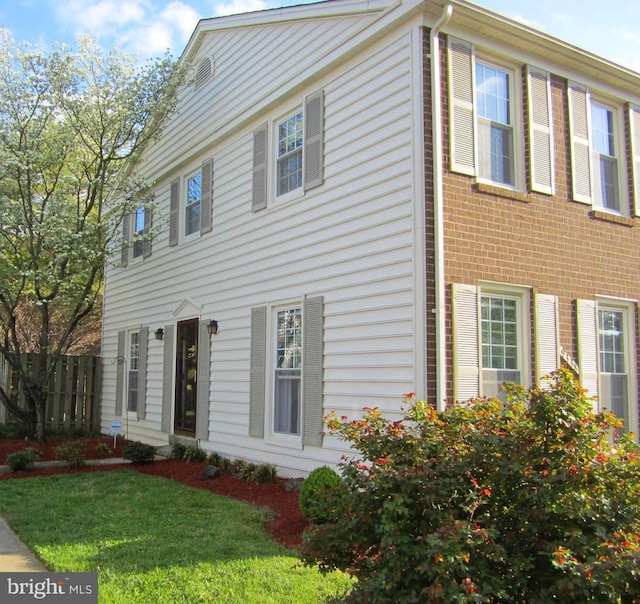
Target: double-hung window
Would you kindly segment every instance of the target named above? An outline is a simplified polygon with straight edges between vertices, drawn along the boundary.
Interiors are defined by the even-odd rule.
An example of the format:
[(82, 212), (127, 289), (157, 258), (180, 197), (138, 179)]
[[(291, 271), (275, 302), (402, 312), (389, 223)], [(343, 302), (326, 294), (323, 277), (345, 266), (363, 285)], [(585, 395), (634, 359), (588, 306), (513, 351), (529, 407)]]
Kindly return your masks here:
[(481, 178), (503, 185), (516, 186), (515, 173), (514, 140), (515, 136), (513, 120), (513, 98), (512, 86), (513, 76), (510, 72), (476, 60), (475, 67), (475, 88), (477, 123), (478, 172)]
[(627, 314), (623, 308), (598, 307), (598, 334), (600, 373), (600, 399), (602, 406), (609, 409), (625, 422), (625, 430), (629, 430), (629, 392), (628, 359), (629, 353), (627, 341), (628, 337)]
[(480, 299), (481, 329), (482, 373), (483, 395), (488, 396), (499, 396), (501, 392), (501, 386), (504, 382), (523, 384), (522, 363), (523, 350), (521, 345), (522, 339), (522, 316), (521, 302), (519, 298), (497, 294), (482, 294)]
[(594, 189), (593, 193), (596, 204), (604, 208), (618, 212), (621, 211), (619, 184), (619, 165), (618, 158), (615, 113), (613, 109), (599, 103), (591, 101), (592, 143), (592, 164)]
[(275, 316), (275, 352), (273, 414), (273, 432), (281, 434), (300, 435), (301, 405), (302, 336), (302, 309), (297, 307), (276, 310)]
[(134, 223), (133, 228), (134, 233), (133, 256), (135, 258), (142, 256), (144, 252), (145, 220), (145, 207), (138, 207), (133, 216)]
[(303, 112), (301, 111), (277, 124), (278, 141), (277, 154), (277, 196), (282, 196), (302, 187), (303, 165), (303, 149), (304, 135)]
[(127, 411), (132, 412), (137, 412), (138, 406), (139, 374), (140, 342), (140, 336), (139, 332), (130, 332), (129, 337), (128, 374), (127, 391)]
[(187, 178), (187, 195), (185, 209), (185, 237), (200, 231), (200, 220), (202, 189), (202, 173), (199, 171)]

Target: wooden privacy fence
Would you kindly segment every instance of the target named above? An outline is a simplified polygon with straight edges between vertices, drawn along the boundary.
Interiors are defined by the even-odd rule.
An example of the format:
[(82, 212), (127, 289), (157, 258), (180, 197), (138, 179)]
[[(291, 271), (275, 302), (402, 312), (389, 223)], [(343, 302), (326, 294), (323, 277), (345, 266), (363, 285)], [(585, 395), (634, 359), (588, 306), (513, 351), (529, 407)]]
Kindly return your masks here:
[[(46, 429), (56, 431), (100, 432), (100, 394), (102, 367), (101, 357), (91, 356), (62, 356), (56, 364), (50, 380), (46, 411)], [(0, 376), (3, 386), (10, 389), (13, 397), (21, 407), (25, 407), (22, 387), (17, 379), (11, 375), (3, 358), (0, 364)], [(4, 414), (4, 423), (13, 421), (7, 410), (1, 404)], [(28, 354), (27, 364), (32, 366), (37, 358), (36, 354)], [(2, 412), (0, 412), (0, 420), (3, 419)]]

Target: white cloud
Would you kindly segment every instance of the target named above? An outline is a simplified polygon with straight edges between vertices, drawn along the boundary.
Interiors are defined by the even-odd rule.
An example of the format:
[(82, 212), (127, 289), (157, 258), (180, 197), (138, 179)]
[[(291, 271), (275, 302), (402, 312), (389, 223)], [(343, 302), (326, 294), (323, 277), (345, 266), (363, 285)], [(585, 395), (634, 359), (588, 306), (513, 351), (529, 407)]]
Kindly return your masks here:
[(214, 3), (214, 12), (215, 16), (223, 16), (248, 12), (263, 10), (267, 8), (267, 3), (263, 0), (232, 0), (228, 2), (218, 2)]
[(67, 0), (63, 2), (55, 2), (54, 11), (59, 22), (63, 24), (68, 25), (78, 33), (90, 33), (95, 36), (99, 37), (112, 35), (123, 28), (143, 21), (147, 10), (146, 0), (103, 0), (88, 3), (84, 0)]

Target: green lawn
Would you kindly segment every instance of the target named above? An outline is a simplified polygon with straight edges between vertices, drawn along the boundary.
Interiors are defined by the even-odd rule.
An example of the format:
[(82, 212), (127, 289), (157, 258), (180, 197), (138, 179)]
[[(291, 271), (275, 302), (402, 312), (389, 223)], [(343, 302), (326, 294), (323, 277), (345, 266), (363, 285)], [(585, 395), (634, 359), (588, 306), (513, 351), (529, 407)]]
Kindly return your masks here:
[(51, 571), (98, 571), (100, 604), (145, 603), (191, 603), (286, 604), (319, 603), (349, 587), (349, 578), (337, 573), (324, 577), (314, 569), (304, 567), (295, 553), (272, 540), (263, 530), (264, 513), (252, 506), (160, 478), (130, 471), (68, 474), (0, 481), (0, 513)]

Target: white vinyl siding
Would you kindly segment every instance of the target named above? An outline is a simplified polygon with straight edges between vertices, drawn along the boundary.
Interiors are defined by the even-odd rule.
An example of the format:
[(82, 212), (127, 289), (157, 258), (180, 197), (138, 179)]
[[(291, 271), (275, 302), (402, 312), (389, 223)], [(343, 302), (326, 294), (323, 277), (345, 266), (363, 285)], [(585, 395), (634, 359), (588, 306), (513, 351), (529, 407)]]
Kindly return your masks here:
[[(220, 324), (220, 334), (211, 337), (208, 435), (199, 445), (228, 456), (269, 462), (294, 475), (340, 459), (346, 445), (322, 436), (322, 415), (330, 410), (354, 417), (370, 402), (393, 415), (404, 392), (413, 391), (425, 372), (416, 363), (423, 311), (415, 306), (415, 284), (424, 280), (424, 269), (416, 274), (415, 251), (422, 248), (416, 213), (420, 178), (413, 132), (417, 102), (415, 92), (423, 73), (413, 70), (411, 56), (422, 51), (417, 38), (405, 31), (386, 34), (361, 54), (355, 54), (307, 83), (294, 87), (276, 72), (278, 97), (267, 107), (253, 104), (271, 85), (267, 72), (255, 72), (253, 61), (271, 64), (260, 52), (272, 44), (288, 46), (292, 38), (282, 36), (282, 28), (268, 26), (249, 41), (243, 28), (222, 32), (227, 50), (223, 53), (217, 31), (205, 38), (202, 52), (217, 57), (215, 78), (193, 93), (176, 118), (185, 128), (165, 130), (163, 173), (152, 175), (159, 215), (168, 216), (172, 198), (184, 200), (184, 178), (209, 156), (215, 158), (214, 237), (195, 237), (186, 244), (169, 247), (171, 229), (161, 229), (145, 271), (106, 270), (104, 359), (116, 357), (117, 331), (142, 323), (166, 329), (164, 341), (149, 341), (146, 420), (130, 424), (131, 438), (164, 444), (172, 430), (175, 321), (187, 317), (215, 318)], [(270, 393), (270, 372), (256, 379), (254, 370), (261, 343), (271, 353), (270, 330), (258, 338), (259, 328), (252, 329), (252, 309), (264, 309), (279, 301), (300, 301), (308, 320), (311, 314), (305, 303), (321, 297), (325, 298), (317, 314), (315, 356), (303, 350), (302, 430), (295, 447), (281, 447), (254, 430), (255, 426), (270, 427), (263, 405)], [(324, 160), (316, 169), (318, 187), (306, 182), (299, 197), (252, 213), (254, 134), (264, 130), (273, 151), (273, 125), (299, 104), (309, 106), (316, 97), (323, 139), (316, 155)], [(289, 24), (295, 39), (303, 28), (310, 44), (324, 51), (327, 35), (343, 37), (342, 24), (332, 19), (333, 27), (319, 19), (312, 26)], [(105, 364), (103, 425), (106, 430), (114, 409), (116, 365)], [(229, 136), (214, 105), (245, 110), (242, 121)], [(268, 189), (274, 195), (275, 156), (271, 153)], [(186, 300), (194, 307), (187, 316), (181, 309)], [(196, 151), (200, 138), (207, 140), (206, 147)], [(281, 55), (272, 58), (277, 70)], [(319, 30), (326, 34), (320, 45)]]

